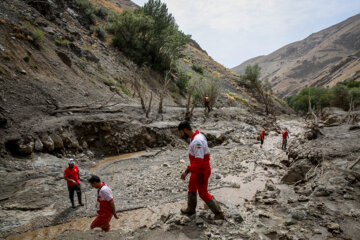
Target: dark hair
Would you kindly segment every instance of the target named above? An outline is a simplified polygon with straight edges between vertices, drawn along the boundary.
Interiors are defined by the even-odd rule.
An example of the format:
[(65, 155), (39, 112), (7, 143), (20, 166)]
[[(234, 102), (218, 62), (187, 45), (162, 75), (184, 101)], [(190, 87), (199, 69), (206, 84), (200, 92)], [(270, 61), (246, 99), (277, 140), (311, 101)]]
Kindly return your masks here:
[(87, 181), (90, 183), (100, 183), (101, 181), (99, 177), (95, 175), (91, 175), (90, 179)]
[(192, 130), (190, 123), (187, 121), (186, 120), (182, 121), (178, 126), (178, 129), (179, 131), (185, 129)]

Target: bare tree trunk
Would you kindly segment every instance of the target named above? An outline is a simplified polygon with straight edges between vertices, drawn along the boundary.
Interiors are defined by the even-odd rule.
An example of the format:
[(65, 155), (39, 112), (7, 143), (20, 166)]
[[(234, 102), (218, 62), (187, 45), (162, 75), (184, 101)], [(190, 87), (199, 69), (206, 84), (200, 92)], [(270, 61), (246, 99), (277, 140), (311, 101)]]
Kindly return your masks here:
[(161, 114), (163, 113), (163, 97), (164, 93), (162, 92), (161, 92), (159, 97), (160, 99), (159, 100), (159, 104), (158, 113)]
[[(193, 110), (190, 111), (191, 99), (193, 93), (195, 89), (195, 86), (192, 86), (188, 93), (187, 103), (186, 105), (185, 120), (189, 120), (188, 121), (191, 119), (192, 112)], [(191, 108), (194, 108), (194, 104), (193, 107)]]
[(150, 117), (149, 116), (149, 114), (151, 110), (152, 99), (153, 95), (152, 97), (152, 92), (151, 90), (151, 94), (149, 103), (148, 108), (146, 112), (146, 118)]

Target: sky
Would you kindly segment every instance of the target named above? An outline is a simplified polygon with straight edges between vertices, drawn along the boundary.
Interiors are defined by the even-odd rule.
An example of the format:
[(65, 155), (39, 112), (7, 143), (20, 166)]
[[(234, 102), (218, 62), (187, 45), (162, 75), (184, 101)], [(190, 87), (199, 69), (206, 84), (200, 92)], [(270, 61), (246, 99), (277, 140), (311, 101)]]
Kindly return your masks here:
[[(161, 0), (166, 3), (170, 13), (174, 16), (179, 28), (186, 34), (190, 34), (195, 41), (214, 59), (218, 62), (229, 68), (234, 67), (251, 58), (268, 54), (290, 43), (304, 39), (311, 34), (319, 31), (345, 20), (350, 17), (360, 13), (360, 0)], [(141, 7), (148, 0), (131, 0)]]

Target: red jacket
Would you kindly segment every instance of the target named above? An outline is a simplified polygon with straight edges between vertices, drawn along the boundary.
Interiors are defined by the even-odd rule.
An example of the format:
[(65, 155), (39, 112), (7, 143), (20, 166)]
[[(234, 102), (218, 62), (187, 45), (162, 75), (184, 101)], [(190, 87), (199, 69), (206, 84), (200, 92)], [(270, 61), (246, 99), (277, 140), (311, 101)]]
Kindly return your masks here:
[(75, 164), (74, 166), (71, 170), (68, 166), (65, 170), (64, 173), (64, 178), (68, 178), (74, 180), (75, 180), (76, 184), (72, 183), (74, 182), (68, 181), (67, 180), (67, 185), (70, 186), (74, 186), (79, 184), (79, 171), (77, 166)]
[(283, 139), (287, 139), (288, 135), (288, 132), (286, 131), (282, 133)]
[(260, 135), (260, 140), (264, 140), (265, 136), (265, 132), (261, 132)]

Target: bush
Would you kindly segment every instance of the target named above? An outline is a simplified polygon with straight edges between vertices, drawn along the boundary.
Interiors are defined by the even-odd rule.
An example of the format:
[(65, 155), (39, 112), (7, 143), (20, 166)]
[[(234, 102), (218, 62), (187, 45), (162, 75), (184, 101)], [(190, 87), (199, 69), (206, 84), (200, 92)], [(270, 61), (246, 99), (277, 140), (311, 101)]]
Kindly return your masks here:
[(193, 64), (192, 67), (193, 70), (198, 73), (203, 75), (204, 73), (203, 67), (202, 66), (197, 64)]
[(43, 40), (44, 36), (44, 32), (40, 29), (38, 28), (34, 28), (32, 32), (32, 36), (34, 44), (36, 45), (40, 45)]
[(69, 42), (69, 40), (60, 38), (61, 39), (56, 39), (55, 42), (56, 45), (59, 46), (68, 46)]
[(79, 9), (81, 13), (86, 20), (89, 24), (94, 24), (96, 23), (96, 19), (95, 10), (96, 10), (91, 3), (87, 0), (76, 0), (76, 2), (75, 2)]
[(106, 38), (106, 31), (100, 26), (94, 26), (96, 27), (91, 28), (91, 32), (94, 33), (95, 33), (95, 34), (100, 40), (104, 41)]
[(130, 58), (140, 66), (146, 64), (159, 71), (165, 71), (169, 70), (172, 62), (183, 56), (182, 52), (186, 46), (186, 44), (189, 40), (189, 36), (184, 35), (181, 31), (179, 31), (174, 19), (168, 12), (166, 5), (157, 0), (150, 0), (141, 8), (137, 9), (133, 12), (126, 11), (116, 16), (112, 17), (114, 22), (110, 29), (114, 32), (113, 45), (123, 52), (126, 56)]
[(191, 74), (183, 71), (179, 69), (177, 71), (176, 85), (179, 89), (180, 92), (185, 93), (187, 92), (190, 79), (191, 79)]
[(97, 7), (94, 11), (94, 14), (99, 17), (103, 19), (105, 19), (108, 15), (108, 10), (102, 7), (98, 8)]
[(26, 62), (29, 62), (30, 61), (30, 57), (28, 56), (26, 56), (22, 59)]

